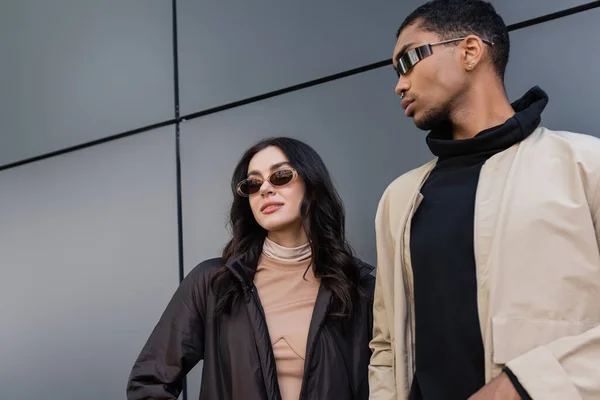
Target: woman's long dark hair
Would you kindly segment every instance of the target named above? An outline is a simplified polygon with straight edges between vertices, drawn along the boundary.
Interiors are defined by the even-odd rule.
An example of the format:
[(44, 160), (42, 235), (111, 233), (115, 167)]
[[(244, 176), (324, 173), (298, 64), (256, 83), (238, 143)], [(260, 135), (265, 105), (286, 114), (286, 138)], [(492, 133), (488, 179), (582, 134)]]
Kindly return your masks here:
[[(262, 140), (246, 151), (235, 168), (231, 182), (233, 197), (229, 218), (232, 237), (223, 250), (222, 259), (224, 264), (233, 259), (243, 255), (246, 263), (253, 268), (257, 265), (267, 233), (256, 221), (252, 213), (248, 199), (237, 195), (236, 186), (240, 181), (246, 178), (250, 161), (256, 154), (267, 147), (274, 146), (280, 149), (305, 182), (305, 194), (301, 204), (302, 223), (308, 238), (312, 253), (311, 263), (314, 275), (332, 292), (333, 301), (330, 315), (349, 316), (353, 313), (355, 300), (362, 294), (359, 284), (360, 270), (345, 236), (345, 214), (343, 204), (334, 186), (329, 173), (322, 159), (312, 147), (296, 139), (283, 137)], [(216, 315), (228, 313), (242, 294), (243, 288), (228, 268), (223, 267), (215, 273), (212, 282), (212, 287), (217, 296)]]

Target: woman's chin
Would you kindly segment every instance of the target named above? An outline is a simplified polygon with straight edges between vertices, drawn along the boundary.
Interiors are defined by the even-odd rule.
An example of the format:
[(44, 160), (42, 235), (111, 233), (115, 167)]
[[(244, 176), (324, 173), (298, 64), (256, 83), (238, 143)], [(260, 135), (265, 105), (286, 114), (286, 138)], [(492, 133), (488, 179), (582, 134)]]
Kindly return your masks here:
[(273, 215), (261, 219), (259, 223), (263, 228), (269, 232), (279, 232), (277, 233), (287, 232), (291, 233), (300, 229), (301, 229), (301, 221), (291, 220), (287, 218), (282, 218), (273, 214)]

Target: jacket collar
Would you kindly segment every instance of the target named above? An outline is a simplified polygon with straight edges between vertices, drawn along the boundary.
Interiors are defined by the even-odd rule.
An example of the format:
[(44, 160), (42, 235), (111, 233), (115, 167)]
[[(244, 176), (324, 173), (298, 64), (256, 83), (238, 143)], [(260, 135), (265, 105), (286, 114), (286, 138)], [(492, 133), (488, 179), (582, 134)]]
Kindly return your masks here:
[(243, 254), (233, 259), (232, 259), (225, 264), (225, 267), (229, 269), (236, 278), (241, 282), (244, 287), (248, 287), (252, 284), (256, 270), (256, 265), (254, 268), (250, 267), (247, 261), (247, 254)]
[(363, 279), (369, 275), (371, 274), (371, 273), (375, 268), (372, 266), (355, 257), (355, 261), (358, 265), (360, 270), (360, 278)]

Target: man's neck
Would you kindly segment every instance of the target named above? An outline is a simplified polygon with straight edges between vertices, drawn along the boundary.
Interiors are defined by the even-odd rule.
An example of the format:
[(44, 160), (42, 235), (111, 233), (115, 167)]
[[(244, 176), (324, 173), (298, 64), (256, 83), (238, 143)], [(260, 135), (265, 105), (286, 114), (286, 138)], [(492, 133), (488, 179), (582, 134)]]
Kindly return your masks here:
[(489, 128), (503, 124), (515, 114), (503, 88), (495, 83), (487, 85), (480, 85), (472, 87), (465, 95), (461, 104), (457, 105), (456, 110), (451, 117), (453, 132), (453, 138), (457, 140), (472, 138), (482, 131)]

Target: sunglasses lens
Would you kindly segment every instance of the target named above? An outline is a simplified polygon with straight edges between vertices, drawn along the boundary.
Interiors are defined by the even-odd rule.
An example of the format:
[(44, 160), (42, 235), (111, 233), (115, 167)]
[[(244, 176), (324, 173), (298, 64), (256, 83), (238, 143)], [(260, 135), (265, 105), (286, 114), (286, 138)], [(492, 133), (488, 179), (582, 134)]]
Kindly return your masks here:
[(410, 71), (418, 62), (432, 54), (431, 44), (427, 44), (413, 49), (408, 51), (398, 60), (397, 71), (399, 75), (403, 75)]
[(270, 183), (274, 186), (280, 186), (288, 184), (293, 178), (294, 174), (292, 170), (279, 170), (281, 171), (277, 171), (271, 175), (270, 179)]
[(262, 185), (262, 181), (258, 179), (247, 179), (243, 181), (238, 185), (238, 192), (243, 195), (248, 196), (257, 193)]
[(414, 64), (411, 59), (408, 53), (401, 57), (398, 61), (398, 73), (399, 75), (403, 75), (407, 73), (413, 66)]

